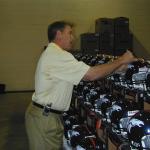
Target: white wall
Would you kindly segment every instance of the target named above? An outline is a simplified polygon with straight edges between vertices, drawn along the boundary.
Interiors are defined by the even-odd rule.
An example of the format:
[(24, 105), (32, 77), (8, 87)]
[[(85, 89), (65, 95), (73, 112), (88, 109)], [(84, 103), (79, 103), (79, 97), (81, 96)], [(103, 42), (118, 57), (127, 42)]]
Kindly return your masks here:
[[(107, 17), (112, 17), (112, 18), (120, 16), (128, 17), (130, 20), (130, 26), (131, 30), (136, 38), (140, 44), (137, 47), (139, 55), (144, 54), (146, 57), (150, 52), (150, 44), (149, 40), (150, 26), (150, 0), (0, 0), (0, 16), (1, 20), (0, 27), (0, 83), (5, 83), (7, 88), (6, 90), (27, 90), (34, 89), (34, 74), (37, 61), (41, 52), (42, 52), (44, 45), (47, 45), (47, 28), (48, 24), (54, 21), (59, 20), (68, 20), (74, 22), (76, 25), (76, 38), (77, 38), (75, 47), (79, 48), (80, 43), (79, 34), (86, 32), (94, 32), (95, 22), (96, 18)], [(140, 46), (143, 47), (141, 52)]]

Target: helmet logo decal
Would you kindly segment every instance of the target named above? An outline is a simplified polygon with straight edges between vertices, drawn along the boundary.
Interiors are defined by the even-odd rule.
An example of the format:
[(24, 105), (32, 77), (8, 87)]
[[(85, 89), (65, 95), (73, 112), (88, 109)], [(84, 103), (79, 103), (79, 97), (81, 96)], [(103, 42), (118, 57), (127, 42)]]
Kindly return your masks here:
[(121, 110), (121, 107), (117, 105), (113, 105), (113, 109), (117, 111)]
[(131, 128), (136, 126), (141, 127), (144, 125), (144, 122), (137, 119), (134, 119), (134, 118), (130, 120), (128, 127), (129, 133), (131, 130)]

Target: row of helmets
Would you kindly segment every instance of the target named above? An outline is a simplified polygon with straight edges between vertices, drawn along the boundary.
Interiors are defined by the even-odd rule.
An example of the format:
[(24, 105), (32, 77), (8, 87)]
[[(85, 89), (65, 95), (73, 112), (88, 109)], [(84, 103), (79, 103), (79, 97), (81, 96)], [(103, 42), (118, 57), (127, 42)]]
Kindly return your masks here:
[(64, 134), (68, 144), (70, 146), (76, 150), (106, 150), (106, 145), (99, 139), (96, 136), (93, 132), (91, 132), (86, 124), (81, 124), (80, 122), (74, 113), (65, 113), (63, 114), (64, 124)]
[[(80, 92), (75, 92), (77, 97), (80, 101), (80, 102), (84, 102), (85, 106), (86, 106), (88, 101), (89, 108), (96, 112), (100, 114), (101, 116), (102, 121), (110, 125), (114, 134), (120, 135), (125, 139), (130, 141), (131, 145), (132, 146), (138, 148), (144, 147), (145, 149), (146, 147), (150, 148), (150, 144), (149, 146), (150, 140), (150, 112), (140, 110), (140, 108), (139, 103), (138, 103), (134, 101), (130, 101), (119, 98), (113, 97), (114, 96), (108, 94), (104, 94), (100, 95), (100, 90), (98, 94), (95, 86), (92, 85), (95, 83), (91, 83), (89, 87), (88, 85), (87, 87), (86, 82), (82, 81), (80, 81), (82, 82), (78, 85), (80, 89)], [(91, 93), (91, 87), (95, 87), (95, 92), (93, 92), (94, 88)], [(78, 87), (76, 87), (74, 91), (78, 91)], [(81, 84), (83, 89), (81, 91)], [(86, 92), (84, 91), (86, 88)]]
[[(120, 135), (132, 145), (130, 146), (136, 149), (150, 149), (150, 112), (148, 111), (144, 111), (140, 110), (140, 107), (138, 103), (134, 101), (130, 101), (120, 98), (113, 97), (113, 95), (107, 94), (110, 92), (101, 85), (100, 86), (99, 82), (89, 82), (81, 81), (78, 86), (77, 85), (74, 89), (74, 93), (78, 99), (84, 103), (90, 105), (90, 109), (101, 115), (102, 121), (110, 125), (112, 130), (115, 134)], [(145, 91), (150, 89), (150, 81), (149, 83), (150, 77), (150, 66), (148, 61), (142, 62), (138, 61), (140, 62), (135, 62), (129, 65), (127, 71), (123, 74), (119, 74), (110, 76), (109, 78), (118, 84), (128, 87), (134, 88), (138, 88)], [(96, 56), (82, 55), (80, 54), (75, 57), (79, 60), (81, 60), (88, 64), (92, 66), (99, 64), (107, 63), (107, 62), (111, 61), (112, 57)]]
[[(147, 90), (150, 91), (150, 61), (142, 59), (142, 61), (140, 60), (136, 62), (134, 62), (128, 65), (126, 72), (119, 72), (114, 74), (108, 77), (110, 78), (110, 79), (115, 81), (117, 83), (123, 86), (127, 87), (134, 88), (147, 91)], [(91, 66), (93, 66), (101, 64), (108, 63), (116, 59), (116, 57), (105, 55), (98, 55), (94, 56), (86, 54), (87, 55), (83, 55), (80, 53), (78, 54), (76, 54), (75, 57), (77, 60), (82, 61)]]

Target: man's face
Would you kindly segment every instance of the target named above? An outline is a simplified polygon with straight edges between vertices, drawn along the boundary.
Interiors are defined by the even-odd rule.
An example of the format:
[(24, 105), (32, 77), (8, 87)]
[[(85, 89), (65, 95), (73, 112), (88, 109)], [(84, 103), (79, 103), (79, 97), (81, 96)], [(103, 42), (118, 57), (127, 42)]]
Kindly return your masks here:
[(70, 26), (66, 26), (62, 32), (61, 30), (60, 36), (61, 40), (61, 44), (62, 48), (68, 51), (72, 49), (73, 45), (73, 40), (74, 38), (72, 28)]

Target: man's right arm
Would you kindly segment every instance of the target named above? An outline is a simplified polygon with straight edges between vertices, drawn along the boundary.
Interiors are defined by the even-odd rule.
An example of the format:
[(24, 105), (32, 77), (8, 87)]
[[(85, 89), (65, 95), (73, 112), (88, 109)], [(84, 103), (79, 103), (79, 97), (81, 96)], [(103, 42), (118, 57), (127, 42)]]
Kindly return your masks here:
[(91, 67), (90, 68), (85, 75), (84, 74), (83, 80), (88, 81), (93, 81), (107, 76), (108, 75), (109, 75), (115, 71), (119, 68), (124, 65), (126, 65), (132, 62), (137, 60), (132, 54), (130, 51), (127, 51), (127, 52), (122, 55), (122, 56), (110, 63), (106, 64), (99, 65)]

